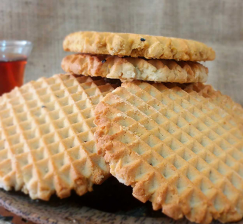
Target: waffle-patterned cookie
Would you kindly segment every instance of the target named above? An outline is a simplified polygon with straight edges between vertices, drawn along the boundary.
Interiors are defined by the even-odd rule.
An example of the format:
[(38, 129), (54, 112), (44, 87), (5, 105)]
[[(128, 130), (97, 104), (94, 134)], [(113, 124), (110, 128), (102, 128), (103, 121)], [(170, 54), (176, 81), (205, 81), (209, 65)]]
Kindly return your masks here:
[[(227, 110), (208, 96), (203, 95), (199, 90), (195, 91), (192, 85), (158, 84), (152, 84), (138, 81), (124, 84), (105, 97), (97, 106), (95, 110), (95, 122), (98, 128), (95, 134), (98, 149), (98, 153), (102, 154), (110, 166), (110, 171), (120, 182), (133, 187), (133, 195), (142, 202), (151, 201), (154, 210), (162, 209), (163, 213), (175, 219), (179, 219), (184, 216), (192, 222), (203, 223), (209, 223), (214, 219), (224, 222), (241, 220), (243, 213), (243, 134), (238, 120)], [(208, 87), (202, 85), (202, 90)]]
[(93, 125), (94, 113), (94, 108), (99, 101), (109, 92), (113, 90), (113, 86), (105, 81), (101, 78), (93, 78), (82, 76), (77, 77), (70, 75), (56, 75), (50, 78), (42, 78), (37, 81), (30, 82), (20, 88), (16, 88), (11, 92), (3, 95), (0, 99), (0, 187), (6, 190), (21, 190), (34, 199), (39, 198), (47, 201), (54, 192), (61, 198), (69, 196), (71, 190), (74, 190), (80, 195), (92, 190), (92, 185), (102, 183), (109, 175), (109, 168), (106, 164), (103, 158), (96, 153), (96, 146), (93, 134), (97, 126)]
[(121, 58), (117, 56), (97, 55), (81, 54), (67, 55), (62, 61), (62, 67), (64, 71), (69, 72), (75, 74), (80, 74), (88, 76), (98, 76), (115, 79), (119, 79), (124, 81), (141, 80), (145, 81), (166, 82), (188, 83), (199, 82), (206, 82), (208, 74), (208, 69), (202, 65), (196, 62), (189, 62), (170, 60), (163, 60), (165, 59), (155, 60), (157, 59), (148, 60), (140, 58), (133, 58), (129, 57)]
[(213, 49), (200, 42), (190, 40), (175, 38), (159, 36), (154, 36), (138, 34), (124, 33), (95, 32), (91, 31), (83, 31), (69, 34), (64, 40), (63, 47), (65, 51), (70, 51), (80, 53), (102, 54), (111, 55), (123, 56), (138, 57), (143, 57), (149, 59), (170, 59), (188, 61), (201, 61), (214, 60), (215, 56)]
[(185, 91), (187, 91), (189, 93), (197, 92), (203, 96), (206, 97), (210, 97), (213, 102), (220, 107), (221, 107), (237, 119), (237, 122), (241, 123), (241, 127), (243, 132), (243, 109), (241, 105), (233, 101), (229, 96), (225, 95), (224, 95), (219, 91), (215, 91), (211, 85), (204, 85), (201, 83), (195, 83), (197, 84), (188, 85), (184, 85)]

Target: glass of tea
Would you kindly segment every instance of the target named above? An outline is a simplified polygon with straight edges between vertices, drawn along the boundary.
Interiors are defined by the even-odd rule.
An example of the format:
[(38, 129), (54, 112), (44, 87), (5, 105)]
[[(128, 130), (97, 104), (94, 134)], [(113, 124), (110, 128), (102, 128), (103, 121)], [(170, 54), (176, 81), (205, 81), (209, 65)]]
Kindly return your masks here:
[(23, 85), (24, 77), (25, 65), (26, 67), (28, 57), (30, 54), (33, 46), (31, 42), (23, 40), (0, 40), (0, 96), (4, 93), (10, 92), (15, 86), (19, 87)]

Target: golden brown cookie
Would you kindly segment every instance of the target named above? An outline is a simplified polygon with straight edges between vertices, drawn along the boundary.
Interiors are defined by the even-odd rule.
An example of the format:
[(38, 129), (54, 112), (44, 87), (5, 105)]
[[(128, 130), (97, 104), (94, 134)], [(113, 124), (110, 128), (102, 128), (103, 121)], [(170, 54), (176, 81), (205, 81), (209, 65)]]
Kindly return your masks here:
[(61, 198), (68, 197), (73, 189), (78, 195), (82, 195), (92, 190), (93, 184), (100, 184), (110, 175), (108, 166), (102, 157), (97, 154), (96, 144), (94, 140), (94, 134), (96, 127), (93, 122), (94, 116), (94, 109), (96, 105), (106, 94), (114, 89), (112, 85), (106, 82), (101, 78), (94, 78), (83, 76), (76, 77), (72, 75), (56, 75), (50, 78), (42, 78), (37, 81), (33, 81), (26, 84), (20, 88), (16, 88), (11, 92), (3, 95), (0, 99), (0, 187), (6, 190), (14, 189), (29, 194), (32, 199), (37, 199), (48, 200), (52, 194), (56, 193)]
[(65, 39), (63, 43), (63, 47), (65, 51), (69, 51), (73, 52), (84, 53), (99, 54), (116, 55), (121, 57), (125, 56), (136, 57), (143, 57), (149, 59), (170, 59), (188, 61), (201, 61), (214, 60), (215, 57), (215, 53), (212, 48), (209, 47), (203, 43), (192, 40), (190, 40), (175, 38), (159, 36), (154, 36), (138, 34), (122, 33), (95, 32), (89, 31), (82, 31), (80, 32), (72, 33), (68, 35)]
[[(197, 86), (197, 84), (184, 85), (166, 84), (153, 84), (136, 81), (124, 83), (106, 96), (97, 106), (95, 110), (95, 123), (98, 127), (95, 136), (97, 143), (98, 153), (102, 154), (110, 166), (110, 171), (120, 182), (133, 187), (133, 195), (142, 202), (151, 201), (154, 210), (161, 209), (163, 213), (175, 219), (186, 218), (193, 222), (200, 223), (209, 223), (214, 219), (224, 222), (230, 222), (242, 219), (243, 211), (243, 134), (240, 123), (230, 110), (218, 103), (208, 95), (202, 93), (207, 89), (206, 85)], [(223, 102), (227, 103), (227, 96)]]
[(205, 85), (201, 83), (195, 83), (197, 84), (188, 85), (184, 85), (184, 90), (189, 93), (192, 92), (196, 92), (203, 96), (211, 99), (214, 103), (220, 107), (221, 107), (233, 116), (241, 126), (243, 132), (243, 109), (241, 105), (233, 101), (230, 96), (224, 95), (219, 91), (215, 91), (213, 87), (210, 85)]
[(62, 67), (64, 71), (76, 74), (80, 74), (88, 76), (98, 76), (115, 79), (119, 79), (123, 81), (141, 80), (145, 81), (166, 82), (188, 83), (199, 82), (206, 82), (208, 74), (208, 69), (202, 65), (196, 62), (188, 62), (171, 60), (157, 59), (150, 60), (139, 58), (133, 58), (129, 57), (121, 58), (117, 56), (98, 55), (80, 54), (76, 54), (72, 55), (69, 55), (64, 58), (62, 62)]

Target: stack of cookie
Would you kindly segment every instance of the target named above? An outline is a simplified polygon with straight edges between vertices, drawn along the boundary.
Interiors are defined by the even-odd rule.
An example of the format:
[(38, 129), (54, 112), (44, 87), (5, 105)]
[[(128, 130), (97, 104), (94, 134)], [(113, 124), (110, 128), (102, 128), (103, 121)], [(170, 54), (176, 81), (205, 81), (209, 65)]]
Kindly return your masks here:
[(133, 187), (133, 196), (142, 202), (151, 201), (154, 210), (161, 210), (165, 214), (175, 219), (186, 217), (190, 221), (200, 223), (209, 223), (214, 219), (224, 222), (242, 220), (243, 212), (243, 108), (229, 97), (222, 94), (211, 86), (203, 84), (207, 79), (208, 69), (196, 61), (214, 60), (215, 55), (214, 51), (202, 43), (190, 40), (133, 34), (86, 32), (77, 32), (67, 36), (64, 41), (64, 50), (77, 53), (66, 57), (62, 60), (62, 68), (69, 74), (61, 74), (31, 82), (0, 97), (0, 188), (22, 190), (33, 198), (48, 200), (54, 192), (61, 198), (67, 197), (73, 189), (80, 195), (92, 190), (92, 184), (100, 184), (113, 174), (122, 184)]
[(160, 82), (170, 82), (185, 83), (206, 82), (208, 73), (208, 69), (195, 61), (200, 61), (213, 60), (215, 57), (215, 52), (204, 44), (196, 41), (173, 38), (161, 37), (133, 34), (111, 33), (85, 32), (79, 32), (68, 35), (65, 39), (63, 45), (65, 51), (72, 51), (79, 54), (69, 55), (62, 60), (62, 67), (64, 71), (76, 74), (82, 74), (88, 76), (99, 76), (114, 79), (119, 79), (123, 81), (129, 81), (138, 80)]

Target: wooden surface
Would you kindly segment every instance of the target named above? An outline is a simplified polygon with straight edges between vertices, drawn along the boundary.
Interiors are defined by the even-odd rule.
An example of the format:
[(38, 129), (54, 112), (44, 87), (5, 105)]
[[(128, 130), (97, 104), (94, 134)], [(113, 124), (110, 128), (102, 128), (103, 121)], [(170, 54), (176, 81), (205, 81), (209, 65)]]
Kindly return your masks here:
[(34, 42), (34, 48), (28, 63), (26, 71), (26, 81), (34, 80), (42, 76), (50, 76), (61, 71), (60, 64), (61, 60), (67, 53), (63, 52), (62, 47), (62, 43), (63, 39), (68, 33), (80, 30), (89, 30), (123, 32), (130, 32), (157, 35), (172, 36), (197, 40), (202, 41), (213, 47), (216, 52), (216, 60), (212, 62), (206, 62), (205, 65), (209, 67), (209, 78), (208, 83), (213, 84), (215, 88), (220, 90), (224, 93), (229, 95), (238, 102), (243, 104), (243, 22), (243, 0), (182, 0), (132, 0), (93, 0), (91, 1), (85, 0), (0, 0), (0, 39), (26, 39)]
[(10, 223), (15, 224), (34, 224), (34, 223), (23, 218), (22, 217), (15, 214), (7, 210), (3, 207), (0, 207), (0, 216), (1, 220), (0, 223), (2, 224), (6, 224)]

